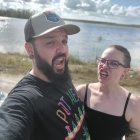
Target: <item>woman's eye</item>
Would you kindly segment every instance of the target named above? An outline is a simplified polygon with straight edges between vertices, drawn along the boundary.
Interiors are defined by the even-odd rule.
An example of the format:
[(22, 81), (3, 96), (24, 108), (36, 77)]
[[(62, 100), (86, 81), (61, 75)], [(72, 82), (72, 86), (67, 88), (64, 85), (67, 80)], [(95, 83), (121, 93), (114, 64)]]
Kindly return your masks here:
[(110, 65), (114, 66), (118, 66), (118, 63), (114, 61), (113, 61), (109, 63), (111, 64)]
[(101, 58), (101, 63), (106, 63), (106, 60), (102, 59)]

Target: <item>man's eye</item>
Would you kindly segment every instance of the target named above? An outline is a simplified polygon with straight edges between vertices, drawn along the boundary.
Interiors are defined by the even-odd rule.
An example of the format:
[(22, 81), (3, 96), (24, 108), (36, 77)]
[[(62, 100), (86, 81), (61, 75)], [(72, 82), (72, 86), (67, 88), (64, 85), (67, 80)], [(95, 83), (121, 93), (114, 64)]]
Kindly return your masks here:
[(50, 45), (54, 44), (54, 41), (45, 42), (47, 43), (45, 44)]
[(67, 40), (63, 40), (63, 44), (67, 44), (69, 42)]

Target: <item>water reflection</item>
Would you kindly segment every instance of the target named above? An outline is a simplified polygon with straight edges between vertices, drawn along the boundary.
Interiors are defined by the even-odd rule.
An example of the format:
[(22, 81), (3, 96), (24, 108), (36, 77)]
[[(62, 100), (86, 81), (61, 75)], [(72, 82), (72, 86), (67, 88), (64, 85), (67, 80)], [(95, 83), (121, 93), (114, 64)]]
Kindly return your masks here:
[[(69, 36), (69, 45), (70, 53), (76, 56), (85, 61), (94, 61), (97, 55), (100, 55), (105, 48), (112, 44), (119, 44), (124, 46), (127, 47), (131, 54), (132, 58), (132, 67), (136, 68), (140, 66), (140, 59), (139, 55), (140, 49), (140, 28), (131, 27), (119, 26), (118, 26), (103, 24), (88, 23), (69, 21), (65, 22), (77, 24), (81, 29), (80, 33), (77, 34), (72, 36)], [(25, 19), (7, 18), (0, 18), (0, 52), (4, 52), (4, 53), (8, 52), (12, 52), (25, 53), (24, 46), (23, 48), (24, 42), (24, 33), (23, 29), (26, 21)]]
[(7, 20), (4, 18), (0, 18), (0, 32), (4, 32), (2, 31), (5, 30), (7, 28), (8, 24)]

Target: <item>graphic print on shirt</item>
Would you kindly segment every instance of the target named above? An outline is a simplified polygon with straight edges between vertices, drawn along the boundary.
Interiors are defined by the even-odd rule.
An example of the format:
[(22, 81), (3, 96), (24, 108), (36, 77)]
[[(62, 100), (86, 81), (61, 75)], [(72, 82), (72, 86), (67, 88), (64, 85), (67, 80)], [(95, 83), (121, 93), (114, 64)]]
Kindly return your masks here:
[[(59, 100), (58, 105), (59, 107), (57, 111), (56, 110), (56, 115), (66, 124), (65, 127), (65, 128), (67, 132), (67, 137), (65, 137), (65, 140), (70, 140), (74, 139), (76, 135), (80, 130), (81, 128), (82, 130), (82, 135), (86, 137), (90, 136), (89, 135), (87, 129), (87, 127), (85, 126), (83, 126), (84, 116), (84, 106), (78, 103), (80, 102), (80, 101), (76, 94), (74, 89), (69, 89), (68, 91), (67, 89), (65, 96), (66, 94), (66, 97), (62, 96)], [(70, 120), (69, 119), (69, 118), (74, 118)]]

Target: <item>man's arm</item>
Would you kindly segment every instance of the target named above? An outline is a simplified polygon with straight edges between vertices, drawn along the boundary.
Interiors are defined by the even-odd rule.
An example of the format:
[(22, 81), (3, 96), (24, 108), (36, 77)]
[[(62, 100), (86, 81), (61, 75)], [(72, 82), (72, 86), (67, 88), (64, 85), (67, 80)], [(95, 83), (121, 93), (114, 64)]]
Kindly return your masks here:
[(23, 97), (19, 95), (10, 95), (10, 96), (6, 98), (0, 109), (0, 140), (22, 140), (29, 139), (31, 131), (32, 125), (32, 115), (33, 113), (30, 104), (27, 99), (23, 96)]
[(132, 98), (130, 98), (130, 105), (128, 107), (131, 109), (128, 109), (128, 113), (130, 112), (131, 115), (129, 123), (130, 129), (132, 132), (127, 135), (126, 136), (126, 140), (140, 140), (140, 97), (136, 96), (132, 96)]

